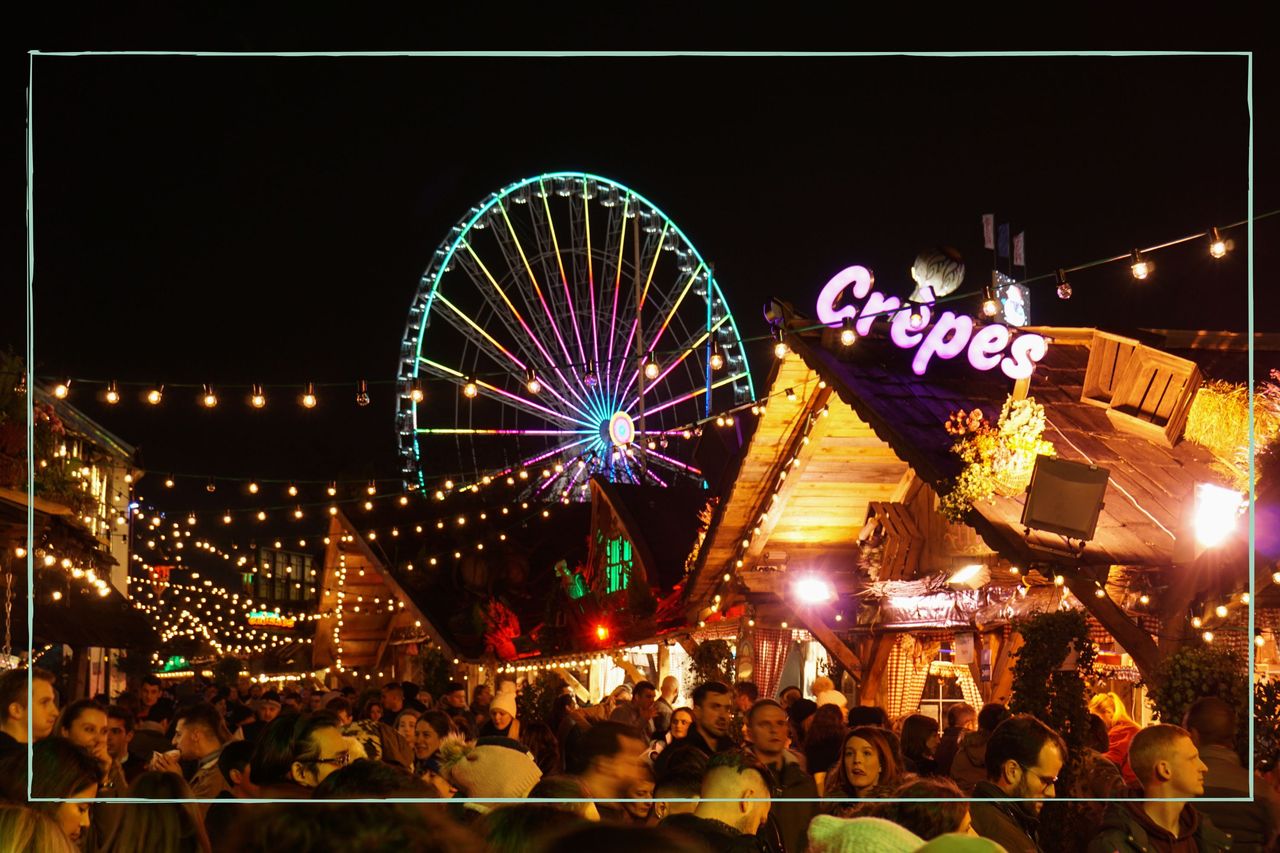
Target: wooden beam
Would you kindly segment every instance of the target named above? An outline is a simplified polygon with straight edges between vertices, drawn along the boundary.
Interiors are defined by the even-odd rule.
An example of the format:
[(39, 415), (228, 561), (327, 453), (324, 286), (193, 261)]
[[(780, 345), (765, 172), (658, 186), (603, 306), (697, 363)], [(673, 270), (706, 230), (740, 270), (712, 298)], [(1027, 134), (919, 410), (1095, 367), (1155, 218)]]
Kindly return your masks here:
[(871, 636), (867, 655), (864, 659), (859, 695), (859, 705), (883, 705), (878, 699), (883, 675), (889, 655), (895, 644), (896, 636), (878, 632)]
[(668, 646), (664, 641), (657, 644), (658, 649), (657, 660), (657, 675), (658, 681), (657, 685), (661, 691), (661, 684), (670, 673), (670, 650)]
[[(1132, 658), (1144, 681), (1154, 685), (1156, 671), (1163, 652), (1155, 639), (1132, 619), (1108, 596), (1097, 598), (1095, 580), (1080, 571), (1064, 573), (1066, 586), (1083, 605), (1114, 638)], [(1197, 590), (1197, 585), (1193, 580), (1179, 584), (1171, 584), (1164, 597), (1165, 606), (1163, 616), (1168, 615), (1180, 618), (1190, 604)], [(1176, 624), (1166, 620), (1163, 624)]]
[(557, 668), (553, 670), (573, 691), (578, 700), (583, 702), (590, 701), (590, 691), (579, 682), (574, 675), (564, 668)]
[[(743, 571), (738, 575), (749, 593), (767, 593), (775, 595), (784, 600), (788, 597), (790, 591), (787, 586), (788, 578), (794, 579), (794, 575), (787, 571)], [(837, 595), (854, 594), (862, 589), (862, 585), (852, 572), (831, 571), (826, 574), (826, 578), (832, 585)]]
[(822, 621), (819, 615), (810, 610), (801, 608), (794, 611), (799, 622), (809, 631), (855, 680), (861, 682), (862, 672), (862, 665), (852, 650), (829, 628)]
[(387, 626), (377, 650), (372, 664), (375, 669), (381, 665), (382, 659), (390, 643), (391, 638), (397, 626), (397, 616), (400, 614), (391, 615), (388, 621)]
[(696, 656), (699, 643), (693, 640), (690, 636), (685, 635), (680, 637), (676, 638), (678, 642), (684, 650), (691, 658)]
[(1000, 638), (999, 649), (992, 668), (990, 695), (990, 701), (1007, 704), (1012, 692), (1012, 685), (1013, 669), (1011, 662), (1016, 656), (1024, 641), (1020, 633), (1012, 632), (1008, 636)]
[(615, 665), (623, 669), (634, 684), (647, 680), (643, 673), (629, 661), (619, 652), (615, 651), (612, 656), (612, 660)]

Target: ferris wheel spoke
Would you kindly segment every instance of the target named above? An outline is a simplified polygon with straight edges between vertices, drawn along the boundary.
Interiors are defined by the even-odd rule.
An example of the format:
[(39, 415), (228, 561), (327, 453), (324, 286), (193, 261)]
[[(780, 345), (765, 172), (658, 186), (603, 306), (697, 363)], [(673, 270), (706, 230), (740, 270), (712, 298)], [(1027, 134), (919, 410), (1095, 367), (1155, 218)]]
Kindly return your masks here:
[[(702, 344), (723, 325), (727, 317), (723, 317), (714, 323), (710, 332), (701, 331), (696, 338), (687, 341), (681, 345), (680, 354), (672, 360), (650, 384), (650, 387), (656, 387), (681, 363), (691, 355), (695, 353)], [(639, 402), (638, 394), (630, 400), (624, 411), (631, 412)], [(634, 376), (620, 398), (625, 398), (634, 383)]]
[(596, 434), (598, 430), (585, 429), (579, 430), (525, 429), (499, 429), (469, 428), (419, 427), (415, 429), (418, 434), (441, 435), (470, 435), (474, 436), (489, 435), (563, 436), (574, 435), (589, 435)]
[(530, 465), (534, 465), (559, 453), (587, 443), (600, 440), (595, 436), (564, 443), (550, 449), (532, 457), (522, 460), (518, 463), (489, 475), (494, 478), (504, 477), (520, 469), (527, 469)]
[(516, 318), (529, 337), (550, 366), (565, 388), (576, 397), (583, 406), (591, 406), (565, 377), (558, 365), (558, 360), (550, 354), (533, 331), (484, 263), (480, 259), (470, 244), (464, 242), (463, 245), (484, 274), (493, 288), (501, 297), (507, 307)]
[[(684, 288), (659, 328), (652, 341), (645, 351), (651, 353), (655, 352), (658, 343), (673, 319), (683, 300), (690, 290), (702, 268), (701, 263), (690, 277)], [(686, 358), (707, 338), (709, 333), (704, 333), (696, 342), (682, 346), (679, 354), (665, 370), (648, 384), (652, 387), (661, 382), (672, 369)], [(625, 398), (628, 394), (640, 375), (639, 367), (633, 374), (625, 387), (618, 396), (619, 399)], [(719, 326), (718, 322), (712, 329), (712, 333)]]
[(656, 267), (661, 255), (662, 247), (666, 239), (670, 225), (670, 222), (664, 224), (663, 230), (659, 239), (650, 264), (645, 283), (636, 306), (636, 315), (633, 321), (622, 351), (624, 355), (620, 362), (614, 387), (618, 388), (621, 384), (621, 378), (626, 368), (626, 361), (625, 354), (630, 350), (631, 344), (635, 337), (639, 323)]
[[(628, 194), (624, 204), (622, 223), (619, 233), (617, 258), (614, 281), (614, 288), (608, 338), (609, 343), (608, 356), (608, 361), (603, 367), (606, 378), (612, 369), (619, 299), (621, 288), (621, 282), (623, 255), (627, 230), (626, 223), (632, 197)], [(635, 227), (639, 227), (638, 216)]]
[[(707, 392), (707, 388), (703, 386), (690, 392), (683, 394), (651, 408), (646, 408), (645, 415), (651, 415), (683, 402), (699, 397)], [(714, 389), (745, 378), (748, 374), (744, 372), (728, 376), (712, 384), (711, 388)]]
[[(560, 275), (570, 319), (578, 346), (581, 361), (585, 363), (587, 359), (575, 310), (557, 234), (549, 205), (549, 196), (544, 192), (542, 196), (543, 205)], [(586, 207), (586, 182), (585, 177), (583, 181), (584, 191), (584, 214)]]
[(698, 468), (656, 451), (646, 449), (644, 452), (658, 463), (681, 472), (695, 475), (701, 477), (703, 472)]
[(584, 191), (584, 230), (586, 246), (586, 266), (593, 349), (593, 363), (599, 361), (599, 335), (596, 308), (594, 277), (594, 270), (590, 224), (591, 220), (589, 208), (587, 204), (588, 200)]
[[(537, 417), (549, 417), (556, 420), (579, 424), (586, 427), (594, 427), (593, 423), (552, 409), (524, 398), (479, 379), (472, 379), (480, 393)], [(467, 379), (461, 372), (424, 357), (419, 356), (420, 363), (427, 366), (431, 375), (460, 383)]]

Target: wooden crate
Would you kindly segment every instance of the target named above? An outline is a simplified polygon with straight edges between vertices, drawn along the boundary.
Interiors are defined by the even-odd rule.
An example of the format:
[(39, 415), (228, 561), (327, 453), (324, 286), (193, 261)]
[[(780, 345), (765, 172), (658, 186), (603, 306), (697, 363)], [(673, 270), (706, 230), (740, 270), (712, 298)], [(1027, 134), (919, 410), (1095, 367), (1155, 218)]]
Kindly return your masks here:
[(907, 506), (896, 502), (871, 501), (868, 505), (866, 521), (859, 539), (864, 542), (873, 537), (883, 536), (883, 555), (878, 580), (902, 580), (913, 579), (918, 571), (924, 544), (924, 539)]
[(1140, 346), (1139, 341), (1102, 331), (1094, 330), (1081, 398), (1082, 402), (1106, 408), (1111, 405), (1117, 381), (1123, 373), (1133, 353)]
[(1139, 346), (1128, 359), (1123, 370), (1116, 379), (1107, 416), (1117, 430), (1141, 437), (1171, 448), (1181, 437), (1191, 405), (1202, 378), (1198, 366), (1193, 362), (1144, 346)]

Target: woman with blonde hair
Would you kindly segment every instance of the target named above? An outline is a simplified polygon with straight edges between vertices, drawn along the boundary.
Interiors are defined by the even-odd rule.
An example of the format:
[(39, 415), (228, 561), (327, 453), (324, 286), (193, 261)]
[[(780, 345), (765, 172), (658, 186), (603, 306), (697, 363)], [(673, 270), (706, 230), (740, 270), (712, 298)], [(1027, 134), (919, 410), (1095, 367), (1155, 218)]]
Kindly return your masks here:
[(27, 853), (32, 850), (44, 853), (78, 853), (78, 849), (52, 819), (33, 809), (21, 806), (0, 804), (0, 853)]
[(1131, 769), (1128, 760), (1128, 753), (1131, 740), (1142, 729), (1130, 716), (1122, 699), (1115, 692), (1104, 692), (1094, 695), (1089, 701), (1089, 711), (1102, 719), (1108, 730), (1109, 749), (1103, 756), (1120, 768), (1124, 779), (1132, 785), (1138, 784), (1138, 780)]

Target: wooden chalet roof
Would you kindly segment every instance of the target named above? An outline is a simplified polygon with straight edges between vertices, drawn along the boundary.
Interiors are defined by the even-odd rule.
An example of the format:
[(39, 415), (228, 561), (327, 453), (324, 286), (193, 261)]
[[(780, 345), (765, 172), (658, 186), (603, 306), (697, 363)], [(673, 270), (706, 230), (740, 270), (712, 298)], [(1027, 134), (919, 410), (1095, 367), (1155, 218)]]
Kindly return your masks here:
[[(1061, 459), (1093, 463), (1110, 470), (1110, 481), (1094, 539), (1087, 543), (1082, 563), (1161, 566), (1170, 564), (1181, 509), (1197, 482), (1222, 482), (1211, 466), (1211, 453), (1186, 440), (1171, 447), (1116, 430), (1104, 409), (1080, 401), (1094, 330), (1040, 329), (1052, 342), (1030, 381), (1029, 394), (1044, 406), (1049, 425), (1043, 437), (1053, 443)], [(911, 372), (911, 356), (888, 341), (872, 337), (861, 338), (856, 346), (840, 354), (823, 348), (817, 335), (796, 338), (793, 347), (802, 360), (830, 383), (837, 396), (928, 483), (941, 493), (962, 467), (943, 425), (952, 411), (979, 408), (994, 422), (1014, 383), (998, 371), (976, 371), (961, 359), (931, 364), (928, 375), (920, 378)], [(1045, 559), (1045, 552), (1028, 546), (1062, 549), (1062, 539), (1035, 531), (1025, 538), (1020, 520), (1024, 499), (1022, 495), (984, 501), (968, 519), (989, 545), (1012, 561), (1029, 562)]]

